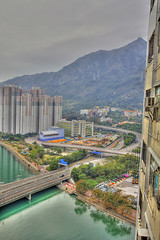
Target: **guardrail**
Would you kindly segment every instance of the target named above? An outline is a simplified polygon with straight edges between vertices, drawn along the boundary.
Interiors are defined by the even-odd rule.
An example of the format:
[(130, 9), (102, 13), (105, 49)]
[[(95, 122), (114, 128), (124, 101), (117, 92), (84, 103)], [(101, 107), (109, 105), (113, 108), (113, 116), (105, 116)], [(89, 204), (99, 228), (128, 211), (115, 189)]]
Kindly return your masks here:
[[(57, 179), (55, 179), (51, 181), (43, 183), (38, 186), (33, 187), (29, 189), (27, 189), (24, 191), (20, 191), (19, 193), (15, 194), (12, 195), (1, 199), (0, 202), (0, 207), (4, 206), (8, 204), (23, 198), (35, 193), (43, 190), (56, 185), (65, 180), (69, 179), (70, 177), (70, 175), (66, 175), (68, 176), (61, 177)], [(24, 184), (20, 185), (23, 186), (23, 185)]]

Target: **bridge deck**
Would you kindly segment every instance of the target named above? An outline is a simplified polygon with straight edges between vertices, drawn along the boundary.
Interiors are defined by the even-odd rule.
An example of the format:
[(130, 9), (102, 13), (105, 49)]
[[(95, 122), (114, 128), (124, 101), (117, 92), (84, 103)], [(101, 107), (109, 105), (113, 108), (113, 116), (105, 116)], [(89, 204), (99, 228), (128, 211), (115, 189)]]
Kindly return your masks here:
[(17, 200), (28, 196), (31, 194), (35, 193), (48, 188), (55, 185), (59, 184), (61, 182), (70, 178), (70, 174), (69, 171), (63, 171), (65, 170), (61, 171), (57, 171), (54, 173), (49, 173), (32, 177), (14, 182), (0, 186), (0, 207), (1, 207)]
[(59, 147), (73, 148), (76, 149), (83, 149), (92, 151), (96, 151), (100, 152), (107, 153), (115, 155), (120, 154), (118, 155), (123, 155), (128, 154), (130, 153), (123, 150), (115, 150), (106, 148), (94, 147), (82, 145), (68, 144), (62, 143), (64, 144), (58, 143), (52, 143), (40, 142), (43, 146), (54, 147), (54, 146)]

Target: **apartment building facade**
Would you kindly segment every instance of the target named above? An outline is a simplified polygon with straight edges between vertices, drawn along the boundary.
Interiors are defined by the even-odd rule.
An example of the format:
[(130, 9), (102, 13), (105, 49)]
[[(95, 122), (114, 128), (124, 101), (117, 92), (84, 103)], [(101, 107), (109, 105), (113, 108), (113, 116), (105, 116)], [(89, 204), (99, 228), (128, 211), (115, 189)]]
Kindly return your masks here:
[(135, 239), (138, 240), (150, 239), (153, 240), (160, 240), (160, 0), (151, 0), (150, 5), (149, 27), (148, 32), (148, 44), (146, 66), (146, 75), (145, 90), (144, 107), (143, 128), (140, 172), (139, 194), (138, 205), (137, 218), (136, 235)]
[(13, 85), (7, 85), (3, 87), (0, 87), (0, 132), (15, 134), (23, 134), (35, 132), (35, 133), (39, 133), (42, 131), (49, 129), (49, 127), (57, 123), (62, 117), (62, 96), (56, 96), (53, 98), (44, 94), (44, 90), (37, 88), (33, 88), (27, 91), (29, 92), (25, 94), (25, 90)]

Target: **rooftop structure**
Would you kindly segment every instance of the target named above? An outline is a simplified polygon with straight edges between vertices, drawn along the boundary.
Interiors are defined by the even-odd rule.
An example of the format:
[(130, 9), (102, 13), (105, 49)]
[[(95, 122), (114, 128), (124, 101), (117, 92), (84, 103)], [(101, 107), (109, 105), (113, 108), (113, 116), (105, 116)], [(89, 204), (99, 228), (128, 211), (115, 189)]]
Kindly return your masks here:
[(124, 116), (129, 117), (136, 117), (137, 115), (137, 111), (135, 111), (125, 110), (124, 112)]
[(46, 137), (47, 136), (58, 135), (58, 132), (50, 130), (46, 130), (48, 131), (42, 131), (41, 133)]
[(64, 139), (64, 129), (62, 129), (55, 127), (56, 128), (51, 127), (50, 130), (44, 131), (43, 130), (40, 134), (40, 140), (43, 141), (52, 141), (62, 139)]

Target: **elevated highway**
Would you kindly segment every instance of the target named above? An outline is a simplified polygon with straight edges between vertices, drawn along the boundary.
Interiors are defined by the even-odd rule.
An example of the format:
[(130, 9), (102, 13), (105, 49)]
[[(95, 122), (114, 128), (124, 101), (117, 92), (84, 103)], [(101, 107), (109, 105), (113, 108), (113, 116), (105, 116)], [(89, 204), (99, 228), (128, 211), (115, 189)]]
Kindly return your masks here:
[(0, 207), (4, 206), (8, 204), (23, 198), (26, 197), (31, 200), (31, 195), (38, 192), (53, 186), (60, 184), (62, 181), (67, 180), (70, 178), (70, 171), (68, 170), (60, 170), (54, 172), (48, 173), (41, 175), (36, 176), (27, 178), (25, 179), (10, 183), (0, 186)]
[(65, 143), (61, 144), (62, 143), (50, 143), (40, 142), (38, 143), (44, 145), (42, 146), (51, 147), (59, 147), (79, 149), (83, 149), (91, 151), (95, 151), (112, 154), (115, 155), (119, 154), (120, 155), (128, 154), (129, 153), (134, 149), (140, 146), (141, 140), (141, 134), (136, 132), (131, 131), (122, 129), (120, 128), (115, 128), (106, 126), (98, 125), (94, 125), (95, 128), (100, 128), (113, 131), (117, 131), (122, 132), (126, 134), (128, 133), (132, 133), (136, 135), (136, 141), (132, 144), (125, 148), (121, 150), (112, 149), (108, 148), (103, 148), (87, 146), (83, 145), (69, 144)]
[(63, 143), (64, 144), (58, 143), (47, 143), (43, 142), (43, 143), (41, 142), (42, 145), (48, 147), (60, 147), (76, 149), (82, 149), (91, 151), (95, 151), (99, 152), (108, 153), (115, 155), (119, 154), (120, 155), (129, 154), (129, 152), (120, 150), (115, 150), (106, 148), (94, 147), (82, 145), (71, 144), (67, 144)]
[(95, 124), (94, 127), (95, 128), (99, 128), (108, 130), (122, 132), (123, 133), (127, 133), (125, 134), (130, 133), (132, 133), (136, 135), (137, 137), (137, 135), (141, 135), (141, 134), (136, 132), (124, 129), (120, 128), (112, 127), (108, 126), (100, 125)]
[(121, 132), (126, 134), (131, 133), (133, 133), (136, 137), (136, 141), (130, 145), (126, 147), (123, 150), (122, 148), (122, 152), (130, 152), (134, 149), (135, 149), (141, 145), (141, 141), (142, 135), (139, 133), (132, 131), (119, 128), (110, 127), (108, 126), (98, 125), (94, 125), (95, 128), (99, 128), (108, 130)]
[[(45, 174), (32, 177), (14, 182), (10, 183), (0, 186), (0, 207), (4, 206), (15, 201), (23, 198), (26, 197), (31, 200), (31, 195), (35, 193), (56, 185), (57, 185), (63, 181), (68, 180), (70, 177), (70, 171), (69, 169), (67, 170), (60, 170), (49, 173), (45, 173)], [(56, 146), (57, 147), (62, 147), (78, 149), (83, 149), (87, 150), (100, 152), (109, 154), (113, 155), (118, 154), (120, 155), (129, 154), (132, 149), (131, 145), (124, 149), (120, 150), (105, 148), (94, 147), (88, 146), (71, 144), (49, 143), (42, 142), (36, 141), (40, 144), (50, 147)], [(134, 148), (140, 145), (141, 138), (141, 134), (126, 130), (122, 129), (104, 126), (99, 125), (95, 125), (95, 127), (114, 131), (118, 131), (126, 133), (133, 132), (136, 136), (136, 143), (134, 143)]]

